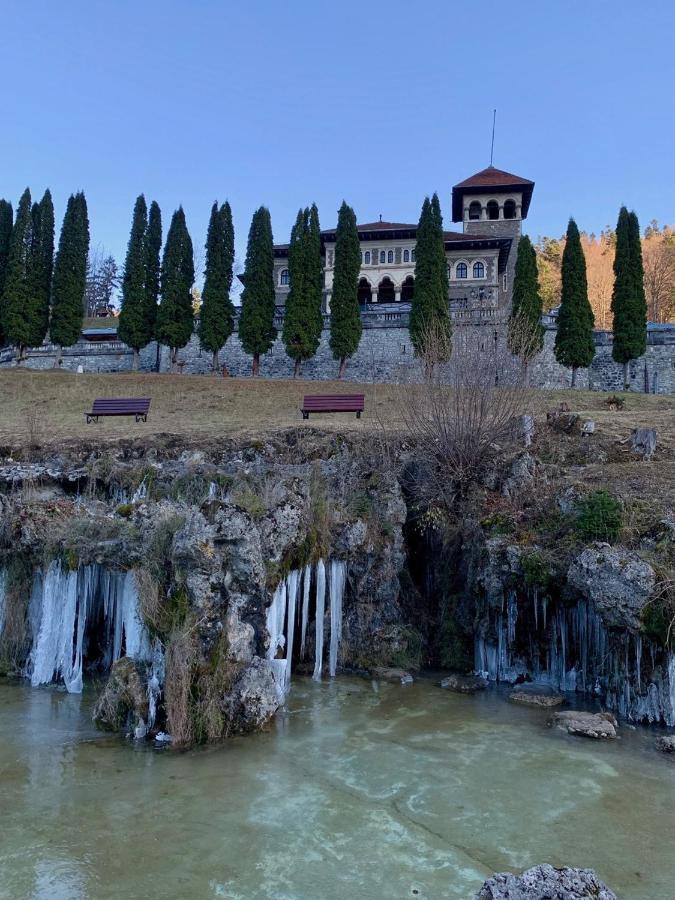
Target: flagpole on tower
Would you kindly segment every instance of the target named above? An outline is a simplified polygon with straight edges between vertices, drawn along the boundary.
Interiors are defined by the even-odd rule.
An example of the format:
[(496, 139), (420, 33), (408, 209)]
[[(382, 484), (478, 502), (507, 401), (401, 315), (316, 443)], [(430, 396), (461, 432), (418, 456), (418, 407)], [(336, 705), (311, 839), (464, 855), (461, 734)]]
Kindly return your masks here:
[(496, 107), (493, 111), (492, 136), (491, 143), (490, 166), (494, 165), (493, 164), (494, 140), (495, 135), (496, 113)]

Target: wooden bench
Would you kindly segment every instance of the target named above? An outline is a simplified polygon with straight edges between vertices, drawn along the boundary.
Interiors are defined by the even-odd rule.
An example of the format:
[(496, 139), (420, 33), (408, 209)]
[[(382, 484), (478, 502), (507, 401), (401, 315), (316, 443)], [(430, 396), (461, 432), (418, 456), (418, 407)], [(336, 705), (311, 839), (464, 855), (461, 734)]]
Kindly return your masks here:
[(98, 422), (100, 417), (113, 416), (134, 416), (136, 422), (142, 421), (146, 422), (150, 404), (150, 398), (101, 398), (94, 400), (91, 412), (85, 413), (87, 425), (92, 421)]
[(332, 394), (330, 395), (305, 395), (303, 400), (302, 413), (303, 419), (308, 419), (310, 413), (356, 412), (356, 418), (360, 418), (364, 408), (365, 398), (363, 394)]

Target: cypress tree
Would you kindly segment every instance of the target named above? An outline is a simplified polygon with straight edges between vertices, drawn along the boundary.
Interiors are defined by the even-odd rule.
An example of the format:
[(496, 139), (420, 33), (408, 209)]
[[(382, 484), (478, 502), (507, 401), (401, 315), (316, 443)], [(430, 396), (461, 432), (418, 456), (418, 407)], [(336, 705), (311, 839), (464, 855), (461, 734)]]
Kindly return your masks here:
[(513, 296), (508, 329), (508, 345), (510, 352), (522, 359), (525, 384), (529, 383), (529, 363), (543, 349), (544, 339), (544, 329), (541, 323), (542, 309), (542, 301), (539, 288), (536, 252), (527, 235), (520, 238), (518, 246), (513, 289)]
[(626, 208), (622, 207), (619, 214), (616, 232), (616, 249), (614, 263), (614, 271), (615, 277), (611, 307), (613, 314), (613, 340), (612, 353), (614, 360), (623, 365), (624, 390), (628, 389), (628, 363), (646, 353), (646, 335), (647, 309), (644, 288), (644, 276), (638, 219), (634, 212), (629, 213)]
[(205, 277), (200, 318), (200, 341), (202, 348), (212, 353), (212, 367), (215, 375), (219, 369), (219, 351), (233, 332), (234, 328), (234, 308), (230, 295), (233, 274), (234, 254), (234, 230), (230, 205), (226, 202), (220, 208), (214, 203), (211, 212), (206, 244), (206, 258)]
[(139, 350), (148, 344), (152, 336), (147, 317), (146, 290), (146, 248), (147, 226), (147, 208), (144, 196), (140, 194), (135, 202), (130, 235), (125, 262), (122, 284), (122, 304), (119, 319), (118, 334), (120, 339), (133, 349), (133, 370), (137, 372), (139, 361)]
[(239, 324), (239, 335), (244, 352), (252, 355), (252, 375), (259, 375), (260, 355), (269, 351), (273, 344), (277, 334), (274, 324), (275, 306), (275, 296), (273, 274), (273, 243), (270, 212), (264, 207), (260, 207), (253, 216), (248, 238), (243, 291)]
[(89, 226), (86, 201), (84, 194), (80, 192), (69, 198), (59, 240), (59, 244), (54, 266), (52, 285), (52, 302), (50, 324), (50, 339), (59, 347), (54, 366), (60, 365), (62, 347), (71, 346), (79, 339), (81, 332), (89, 246)]
[(579, 231), (574, 219), (569, 220), (561, 268), (561, 301), (554, 349), (557, 362), (572, 369), (572, 387), (576, 386), (576, 373), (578, 368), (587, 368), (592, 362), (595, 348), (593, 338), (594, 316), (588, 298), (586, 267)]
[(35, 308), (34, 329), (30, 337), (30, 346), (40, 346), (48, 332), (54, 257), (54, 208), (50, 191), (47, 189), (39, 203), (34, 204), (32, 212), (33, 228), (31, 254), (31, 281)]
[(6, 345), (3, 322), (4, 320), (4, 289), (6, 270), (8, 261), (10, 244), (13, 225), (13, 211), (11, 203), (3, 199), (0, 199), (0, 348)]
[(145, 319), (151, 341), (156, 335), (156, 325), (160, 288), (160, 281), (161, 269), (160, 258), (162, 242), (162, 225), (160, 208), (156, 201), (152, 201), (149, 209), (145, 248), (146, 256), (145, 269)]
[(31, 266), (31, 252), (33, 241), (33, 223), (30, 192), (27, 187), (20, 199), (10, 241), (5, 276), (3, 310), (3, 326), (7, 343), (18, 348), (19, 354), (19, 362), (22, 361), (25, 348), (30, 345), (30, 337), (35, 328), (35, 309), (32, 301)]
[(347, 360), (358, 350), (362, 332), (362, 323), (358, 301), (358, 280), (360, 268), (360, 247), (355, 212), (343, 201), (338, 214), (335, 248), (335, 261), (331, 309), (330, 332), (330, 345), (334, 358), (339, 361), (338, 379), (343, 378)]
[(435, 193), (431, 201), (426, 197), (423, 204), (417, 231), (416, 246), (415, 287), (411, 309), (409, 330), (414, 349), (419, 357), (433, 352), (434, 362), (448, 361), (451, 349), (452, 325), (449, 310), (449, 287), (440, 204)]
[(157, 316), (157, 340), (170, 347), (172, 371), (175, 370), (178, 350), (186, 345), (192, 336), (194, 321), (191, 290), (194, 280), (193, 246), (187, 228), (183, 209), (180, 207), (173, 215), (164, 250), (161, 272), (161, 299)]
[(288, 355), (295, 361), (294, 378), (299, 374), (301, 362), (312, 357), (318, 349), (323, 323), (321, 308), (322, 290), (322, 272), (320, 230), (317, 207), (313, 205), (311, 209), (307, 208), (299, 211), (291, 236), (289, 251), (290, 290), (287, 299), (282, 336)]

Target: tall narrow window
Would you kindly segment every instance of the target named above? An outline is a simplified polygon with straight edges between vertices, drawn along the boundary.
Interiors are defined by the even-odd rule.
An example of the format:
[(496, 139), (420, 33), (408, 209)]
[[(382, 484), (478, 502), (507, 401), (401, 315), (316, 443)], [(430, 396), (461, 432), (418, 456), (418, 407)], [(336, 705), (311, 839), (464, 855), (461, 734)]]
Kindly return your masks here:
[(394, 255), (393, 250), (389, 250), (387, 254), (387, 260), (388, 264), (392, 264), (394, 261)]
[(503, 214), (505, 219), (514, 219), (516, 216), (516, 204), (514, 200), (510, 199), (505, 201), (503, 210)]
[(365, 255), (365, 265), (370, 265), (371, 261), (371, 252), (366, 250)]
[(288, 269), (282, 269), (280, 275), (280, 285), (284, 286), (285, 285), (289, 285), (290, 282), (289, 271)]
[(489, 200), (486, 207), (488, 219), (493, 220), (497, 220), (499, 217), (499, 206), (496, 200)]
[(476, 262), (473, 266), (473, 279), (483, 279), (485, 276), (485, 268), (483, 262)]
[(403, 262), (409, 262), (410, 260), (410, 253), (408, 249), (404, 249), (403, 254)]
[(456, 265), (455, 271), (455, 275), (457, 279), (466, 279), (468, 274), (467, 266), (466, 263), (461, 262)]
[(384, 264), (386, 260), (386, 255), (384, 250), (381, 250), (379, 256), (379, 263)]
[(416, 251), (414, 248), (411, 252), (411, 258), (412, 262), (415, 262), (416, 260)]

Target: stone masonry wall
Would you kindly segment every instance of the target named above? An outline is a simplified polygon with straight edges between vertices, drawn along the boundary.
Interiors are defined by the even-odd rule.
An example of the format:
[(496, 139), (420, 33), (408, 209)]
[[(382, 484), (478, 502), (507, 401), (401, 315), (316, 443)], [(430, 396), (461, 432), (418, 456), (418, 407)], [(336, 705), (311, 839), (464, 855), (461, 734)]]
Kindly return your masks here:
[[(358, 352), (348, 363), (346, 377), (349, 381), (366, 383), (395, 382), (402, 379), (415, 363), (407, 328), (397, 322), (380, 327), (364, 328)], [(675, 393), (675, 343), (650, 343), (645, 355), (629, 365), (630, 389), (637, 392)], [(121, 342), (98, 344), (82, 342), (63, 353), (62, 367), (74, 371), (81, 365), (84, 372), (131, 371), (133, 353)], [(577, 372), (577, 387), (599, 391), (617, 391), (622, 389), (622, 368), (611, 357), (611, 335), (596, 332), (596, 354), (590, 369)], [(555, 328), (547, 327), (544, 350), (532, 366), (532, 383), (544, 388), (560, 389), (571, 386), (571, 371), (557, 364), (553, 351)], [(303, 365), (302, 377), (319, 380), (334, 379), (337, 374), (337, 365), (330, 351), (328, 329), (324, 329), (317, 355)], [(281, 378), (293, 377), (293, 366), (279, 337), (270, 352), (261, 358), (261, 373), (264, 377)], [(231, 376), (248, 376), (251, 369), (251, 358), (245, 354), (235, 332), (219, 356)], [(200, 350), (196, 334), (179, 354), (185, 374), (210, 374), (211, 354)], [(54, 366), (55, 348), (46, 345), (30, 351), (26, 367), (46, 370)], [(157, 348), (154, 342), (141, 352), (141, 370), (156, 371)], [(0, 351), (0, 367), (15, 365), (13, 352)], [(162, 347), (160, 351), (160, 371), (169, 372), (168, 348)]]

